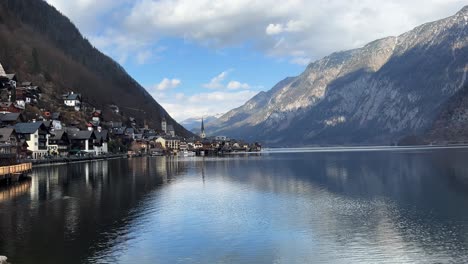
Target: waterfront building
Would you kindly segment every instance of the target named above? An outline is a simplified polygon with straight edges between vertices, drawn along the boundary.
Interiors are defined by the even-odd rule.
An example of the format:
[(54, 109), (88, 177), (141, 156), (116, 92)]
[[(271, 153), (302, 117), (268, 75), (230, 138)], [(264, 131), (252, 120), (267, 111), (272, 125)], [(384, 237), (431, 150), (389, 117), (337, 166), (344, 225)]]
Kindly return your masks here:
[(69, 130), (69, 138), (71, 142), (71, 152), (81, 152), (94, 153), (93, 143), (96, 138), (94, 131), (84, 130), (85, 131), (73, 130)]
[(48, 136), (49, 132), (43, 122), (38, 122), (34, 121), (29, 123), (18, 123), (14, 127), (19, 139), (25, 141), (27, 145), (27, 150), (31, 152), (31, 157), (35, 159), (41, 158), (47, 155), (48, 150), (47, 148), (48, 140)]
[(50, 155), (59, 156), (67, 156), (68, 154), (69, 149), (70, 141), (68, 137), (68, 133), (64, 130), (53, 130), (49, 136), (48, 151)]

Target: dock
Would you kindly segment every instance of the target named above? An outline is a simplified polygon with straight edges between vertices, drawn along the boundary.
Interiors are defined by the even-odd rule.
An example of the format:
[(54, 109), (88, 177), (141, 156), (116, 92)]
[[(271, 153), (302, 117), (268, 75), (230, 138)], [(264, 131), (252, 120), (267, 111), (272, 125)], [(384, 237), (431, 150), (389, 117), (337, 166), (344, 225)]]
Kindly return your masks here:
[(1, 166), (0, 169), (0, 181), (6, 181), (7, 183), (16, 182), (24, 175), (29, 174), (32, 170), (32, 163), (24, 163), (20, 164), (7, 166)]

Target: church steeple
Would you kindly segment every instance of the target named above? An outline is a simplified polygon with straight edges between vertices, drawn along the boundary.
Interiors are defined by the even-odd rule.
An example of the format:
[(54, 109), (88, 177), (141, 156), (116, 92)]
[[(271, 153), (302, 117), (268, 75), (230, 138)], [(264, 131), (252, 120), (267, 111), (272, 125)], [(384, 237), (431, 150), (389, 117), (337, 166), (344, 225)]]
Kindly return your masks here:
[(206, 137), (203, 118), (202, 116), (201, 125), (201, 132), (200, 137), (203, 139), (207, 138)]

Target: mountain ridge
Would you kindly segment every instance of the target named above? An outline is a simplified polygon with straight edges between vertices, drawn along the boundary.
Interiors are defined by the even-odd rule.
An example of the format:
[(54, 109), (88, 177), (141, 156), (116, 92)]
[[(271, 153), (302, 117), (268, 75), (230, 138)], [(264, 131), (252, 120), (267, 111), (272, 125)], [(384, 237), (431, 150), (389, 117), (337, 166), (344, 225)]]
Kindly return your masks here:
[(405, 135), (421, 133), (430, 127), (445, 101), (461, 89), (466, 81), (466, 73), (467, 61), (462, 59), (468, 57), (467, 45), (468, 41), (467, 27), (468, 5), (451, 17), (423, 24), (395, 37), (388, 37), (373, 41), (361, 48), (333, 53), (308, 65), (301, 75), (283, 80), (270, 90), (255, 96), (240, 107), (232, 110), (215, 122), (206, 125), (211, 133), (251, 139), (273, 145), (358, 144), (393, 144)]
[[(82, 35), (69, 19), (43, 0), (0, 0), (0, 39), (2, 46), (0, 53), (0, 62), (8, 71), (17, 73), (21, 79), (32, 81), (43, 88), (47, 102), (39, 107), (52, 111), (61, 108), (61, 94), (71, 91), (82, 93), (88, 103), (102, 110), (104, 115), (107, 119), (125, 119), (131, 116), (136, 117), (139, 122), (160, 129), (161, 119), (164, 117), (172, 124), (179, 135), (189, 136), (192, 134), (177, 123), (153, 98), (148, 92), (125, 71), (123, 67), (91, 45)], [(118, 105), (124, 115), (115, 115), (109, 105)], [(34, 60), (40, 69), (34, 69), (32, 65)]]

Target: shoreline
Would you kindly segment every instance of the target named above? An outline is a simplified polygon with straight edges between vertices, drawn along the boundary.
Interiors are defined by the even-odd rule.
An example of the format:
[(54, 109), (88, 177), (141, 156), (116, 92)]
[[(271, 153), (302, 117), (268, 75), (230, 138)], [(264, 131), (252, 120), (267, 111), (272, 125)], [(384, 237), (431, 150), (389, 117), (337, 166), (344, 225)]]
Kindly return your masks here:
[(420, 150), (443, 149), (461, 149), (468, 148), (468, 144), (453, 144), (451, 145), (426, 145), (404, 146), (346, 146), (314, 147), (291, 147), (265, 148), (259, 153), (281, 153), (304, 152), (337, 152), (370, 151), (387, 151), (410, 150)]
[(127, 158), (127, 155), (122, 154), (118, 154), (116, 155), (100, 156), (94, 157), (72, 158), (66, 158), (47, 160), (39, 160), (31, 161), (33, 164), (33, 168), (40, 167), (42, 167), (54, 165), (63, 165), (75, 163), (92, 162), (100, 161), (105, 160), (119, 159), (123, 158)]

